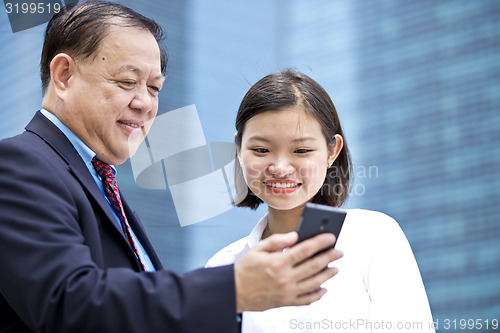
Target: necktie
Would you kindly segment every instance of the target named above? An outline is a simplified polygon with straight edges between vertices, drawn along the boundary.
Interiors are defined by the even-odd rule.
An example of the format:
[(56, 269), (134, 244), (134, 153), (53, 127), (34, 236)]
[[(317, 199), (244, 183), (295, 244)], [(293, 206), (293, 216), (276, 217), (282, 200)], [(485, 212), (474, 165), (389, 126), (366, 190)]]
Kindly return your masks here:
[(137, 258), (141, 264), (144, 271), (144, 265), (140, 259), (139, 253), (136, 245), (132, 237), (131, 230), (126, 217), (118, 189), (117, 183), (110, 165), (101, 161), (94, 157), (92, 161), (94, 168), (101, 178), (104, 190), (105, 193), (115, 213), (118, 217), (123, 231), (126, 236), (129, 243), (135, 253)]

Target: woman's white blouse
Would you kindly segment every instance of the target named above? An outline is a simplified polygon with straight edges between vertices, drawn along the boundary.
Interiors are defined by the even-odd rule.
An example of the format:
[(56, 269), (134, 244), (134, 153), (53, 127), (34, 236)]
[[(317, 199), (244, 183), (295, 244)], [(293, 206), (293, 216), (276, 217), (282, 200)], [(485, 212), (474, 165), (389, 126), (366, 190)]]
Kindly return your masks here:
[[(431, 311), (418, 267), (407, 239), (396, 221), (385, 214), (373, 211), (356, 209), (349, 210), (335, 248), (343, 251), (344, 257), (330, 264), (339, 268), (339, 273), (322, 285), (329, 291), (319, 301), (307, 306), (285, 307), (259, 312), (243, 312), (242, 331), (247, 333), (270, 332), (282, 333), (294, 332), (434, 332)], [(208, 261), (207, 267), (221, 266), (233, 263), (241, 256), (260, 241), (267, 222), (267, 214), (259, 222), (248, 236), (233, 243), (221, 250)]]

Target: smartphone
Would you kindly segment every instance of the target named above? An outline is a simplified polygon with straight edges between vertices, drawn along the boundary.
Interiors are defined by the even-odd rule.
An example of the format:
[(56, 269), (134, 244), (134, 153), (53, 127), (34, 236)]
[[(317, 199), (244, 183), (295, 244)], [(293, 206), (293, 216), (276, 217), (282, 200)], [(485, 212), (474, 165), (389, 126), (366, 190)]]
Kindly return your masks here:
[[(344, 222), (347, 212), (342, 209), (325, 205), (311, 203), (307, 203), (305, 206), (297, 227), (297, 232), (299, 236), (298, 242), (302, 241), (322, 233), (332, 233), (338, 238)], [(319, 253), (334, 247), (336, 243), (331, 247), (329, 247), (319, 252)]]

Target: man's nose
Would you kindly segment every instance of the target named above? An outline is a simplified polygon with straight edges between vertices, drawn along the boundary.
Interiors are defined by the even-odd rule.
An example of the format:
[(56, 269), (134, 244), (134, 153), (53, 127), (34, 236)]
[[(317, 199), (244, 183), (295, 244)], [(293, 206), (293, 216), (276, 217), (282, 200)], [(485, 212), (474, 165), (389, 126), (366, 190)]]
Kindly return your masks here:
[(135, 95), (130, 104), (130, 107), (136, 110), (143, 112), (148, 112), (152, 110), (154, 104), (153, 99), (146, 86), (141, 86), (136, 88)]

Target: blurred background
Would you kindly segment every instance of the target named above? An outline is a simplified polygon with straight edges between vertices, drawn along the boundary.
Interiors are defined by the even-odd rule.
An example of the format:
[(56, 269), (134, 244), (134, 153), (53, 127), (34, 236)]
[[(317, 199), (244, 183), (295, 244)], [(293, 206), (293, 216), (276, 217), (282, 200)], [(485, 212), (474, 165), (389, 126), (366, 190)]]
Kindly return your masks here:
[[(207, 142), (233, 142), (235, 116), (242, 97), (252, 84), (265, 75), (289, 67), (311, 76), (327, 90), (336, 105), (354, 162), (354, 181), (351, 196), (345, 207), (373, 209), (389, 214), (399, 222), (412, 247), (421, 271), (435, 320), (486, 319), (500, 319), (500, 65), (500, 0), (384, 1), (343, 0), (275, 1), (130, 0), (120, 2), (159, 22), (167, 31), (168, 77), (160, 98), (160, 115), (194, 103)], [(147, 190), (136, 185), (130, 161), (118, 167), (118, 181), (125, 196), (141, 217), (165, 266), (180, 273), (202, 266), (217, 250), (248, 234), (266, 210), (264, 206), (255, 211), (237, 208), (195, 224), (181, 227), (169, 190)], [(13, 33), (3, 4), (0, 4), (0, 101), (0, 139), (19, 134), (41, 104), (40, 80), (38, 68), (44, 25)], [(483, 327), (482, 332), (494, 331)]]

